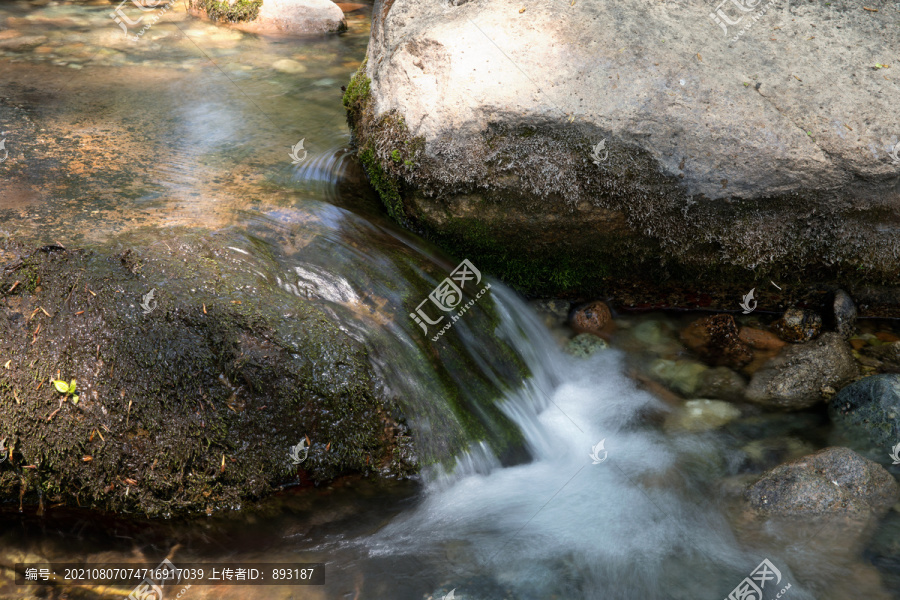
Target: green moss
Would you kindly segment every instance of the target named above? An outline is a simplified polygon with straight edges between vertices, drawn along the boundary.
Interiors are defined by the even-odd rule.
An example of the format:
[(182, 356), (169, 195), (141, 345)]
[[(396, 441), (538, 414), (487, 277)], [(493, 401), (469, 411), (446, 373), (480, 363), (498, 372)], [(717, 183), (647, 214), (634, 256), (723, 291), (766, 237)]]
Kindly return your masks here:
[[(312, 440), (310, 459), (302, 466), (312, 481), (324, 482), (346, 473), (370, 474), (388, 464), (406, 464), (415, 453), (385, 429), (395, 427), (391, 407), (378, 395), (364, 350), (313, 304), (265, 286), (252, 296), (233, 297), (234, 290), (259, 286), (256, 278), (226, 262), (211, 262), (219, 247), (202, 234), (165, 234), (170, 244), (133, 244), (124, 238), (94, 254), (75, 251), (33, 254), (15, 271), (0, 273), (0, 289), (7, 290), (27, 272), (41, 278), (40, 291), (15, 291), (21, 315), (43, 306), (54, 318), (37, 311), (33, 322), (41, 326), (39, 335), (7, 318), (10, 309), (0, 306), (0, 357), (14, 357), (9, 369), (0, 369), (0, 435), (14, 451), (9, 463), (0, 470), (0, 502), (17, 499), (23, 485), (26, 501), (36, 501), (35, 491), (43, 489), (52, 501), (85, 504), (101, 509), (159, 515), (246, 504), (297, 478), (285, 450), (306, 433)], [(46, 382), (59, 371), (77, 380), (83, 401), (59, 405), (59, 394)], [(134, 300), (153, 287), (160, 291), (158, 310), (135, 318)], [(138, 278), (122, 258), (120, 243), (137, 249), (145, 272)], [(300, 329), (280, 316), (290, 311), (305, 325)], [(168, 247), (184, 248), (185, 255), (166, 255)], [(95, 415), (109, 416), (101, 432)], [(22, 473), (22, 465), (36, 466)]]
[(399, 150), (396, 149), (392, 151), (391, 156), (392, 160), (396, 163), (400, 164), (403, 160), (399, 151)]
[(262, 5), (262, 0), (237, 0), (232, 4), (225, 0), (199, 0), (199, 6), (205, 10), (211, 20), (235, 22), (254, 20), (257, 16)]
[(473, 260), (485, 271), (499, 278), (523, 293), (534, 295), (549, 295), (558, 291), (597, 286), (612, 274), (609, 264), (613, 262), (611, 257), (607, 258), (594, 256), (587, 258), (565, 254), (561, 252), (536, 252), (532, 255), (526, 255), (508, 240), (503, 239), (503, 233), (495, 232), (486, 224), (478, 220), (457, 218), (449, 221), (442, 231), (427, 231), (428, 236), (453, 253)]
[(370, 93), (370, 80), (366, 74), (367, 57), (360, 65), (356, 72), (352, 77), (343, 96), (343, 104), (347, 110), (354, 111), (360, 110), (368, 98)]
[(387, 175), (375, 157), (373, 149), (366, 149), (359, 152), (359, 157), (365, 169), (370, 182), (381, 198), (390, 216), (403, 224), (403, 204), (398, 183), (394, 179)]

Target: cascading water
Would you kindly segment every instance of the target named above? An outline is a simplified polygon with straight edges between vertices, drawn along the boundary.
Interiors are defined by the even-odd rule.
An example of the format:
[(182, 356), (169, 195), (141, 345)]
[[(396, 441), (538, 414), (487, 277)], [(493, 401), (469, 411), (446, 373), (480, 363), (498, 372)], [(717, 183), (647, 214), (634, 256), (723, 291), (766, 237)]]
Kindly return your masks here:
[[(491, 290), (501, 316), (500, 337), (509, 341), (534, 375), (504, 399), (501, 410), (523, 431), (533, 461), (503, 468), (487, 451), (477, 458), (470, 454), (459, 458), (452, 474), (442, 469), (432, 473), (424, 502), (414, 511), (400, 517), (364, 542), (373, 557), (404, 555), (421, 564), (443, 565), (440, 584), (461, 598), (495, 598), (501, 591), (515, 598), (713, 598), (719, 589), (722, 598), (761, 561), (740, 551), (723, 516), (707, 497), (702, 475), (685, 473), (678, 467), (687, 455), (711, 455), (725, 451), (714, 442), (697, 437), (678, 439), (647, 426), (647, 415), (666, 410), (660, 401), (639, 388), (625, 375), (621, 353), (610, 350), (582, 360), (566, 355), (534, 313), (501, 284)], [(603, 439), (606, 448), (593, 461), (590, 450)], [(794, 584), (791, 598), (812, 598)], [(781, 576), (788, 581), (791, 574), (783, 567)]]

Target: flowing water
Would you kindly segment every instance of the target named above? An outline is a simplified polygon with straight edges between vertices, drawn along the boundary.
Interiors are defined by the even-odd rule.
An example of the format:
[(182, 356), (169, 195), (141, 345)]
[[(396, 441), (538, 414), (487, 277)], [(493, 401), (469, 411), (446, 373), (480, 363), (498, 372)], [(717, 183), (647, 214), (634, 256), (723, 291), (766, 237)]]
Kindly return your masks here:
[[(322, 489), (289, 488), (250, 512), (222, 513), (208, 518), (149, 521), (86, 513), (70, 507), (51, 508), (39, 516), (34, 508), (0, 507), (3, 564), (40, 557), (61, 561), (109, 562), (138, 556), (156, 562), (177, 546), (176, 561), (325, 562), (325, 586), (194, 587), (185, 598), (425, 599), (450, 595), (463, 599), (722, 599), (766, 558), (781, 571), (780, 585), (765, 587), (768, 600), (790, 583), (784, 599), (890, 598), (900, 570), (870, 547), (861, 556), (811, 523), (775, 525), (752, 522), (742, 514), (735, 489), (773, 463), (748, 465), (747, 444), (776, 432), (806, 452), (826, 445), (827, 425), (821, 415), (772, 415), (752, 410), (727, 429), (692, 432), (665, 425), (678, 409), (640, 386), (630, 374), (650, 357), (682, 352), (675, 341), (639, 340), (654, 322), (676, 331), (689, 318), (661, 315), (621, 318), (614, 349), (581, 359), (562, 352), (561, 331), (499, 282), (441, 340), (429, 340), (407, 314), (458, 262), (386, 220), (350, 151), (340, 89), (364, 58), (371, 7), (352, 12), (346, 35), (295, 39), (253, 36), (193, 19), (177, 6), (134, 43), (109, 18), (109, 3), (14, 2), (0, 5), (0, 132), (10, 156), (0, 166), (0, 230), (37, 243), (90, 246), (127, 234), (147, 244), (163, 243), (161, 228), (195, 228), (227, 238), (236, 257), (258, 272), (262, 282), (316, 300), (371, 350), (374, 364), (392, 393), (406, 398), (418, 416), (410, 424), (425, 458), (457, 457), (426, 469), (419, 481), (392, 483), (346, 478)], [(478, 414), (488, 438), (513, 423), (527, 450), (498, 456), (485, 441), (466, 438), (464, 425), (448, 406), (452, 395)], [(302, 139), (307, 156), (295, 166), (288, 153)], [(894, 539), (900, 528), (894, 514), (881, 529)], [(98, 590), (81, 590), (67, 597), (105, 598)], [(482, 404), (497, 394), (502, 400), (496, 414)], [(19, 598), (23, 591), (4, 585), (0, 597)], [(40, 597), (65, 597), (49, 588)], [(510, 346), (513, 359), (495, 349)]]

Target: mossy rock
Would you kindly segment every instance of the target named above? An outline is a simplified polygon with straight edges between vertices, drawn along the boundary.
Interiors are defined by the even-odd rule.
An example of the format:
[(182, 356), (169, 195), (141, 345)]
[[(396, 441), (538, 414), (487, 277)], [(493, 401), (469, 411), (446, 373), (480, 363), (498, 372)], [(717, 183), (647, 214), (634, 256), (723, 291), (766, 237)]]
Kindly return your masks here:
[[(237, 257), (214, 235), (170, 233), (150, 246), (126, 238), (92, 250), (66, 250), (52, 245), (32, 252), (6, 239), (1, 255), (20, 256), (0, 270), (0, 436), (9, 452), (0, 466), (0, 500), (36, 502), (39, 491), (45, 501), (157, 516), (243, 506), (288, 484), (325, 482), (348, 473), (396, 478), (413, 474), (418, 467), (409, 432), (397, 406), (381, 392), (364, 348), (314, 303), (260, 283), (256, 271), (266, 268), (264, 259)], [(76, 379), (80, 400), (76, 405), (54, 389), (50, 379)], [(289, 449), (307, 436), (311, 442), (308, 458), (298, 467), (289, 458)], [(152, 289), (156, 298), (141, 302)]]
[(209, 18), (215, 21), (241, 22), (246, 21), (251, 21), (257, 17), (264, 0), (236, 0), (231, 3), (224, 0), (194, 0), (193, 4), (206, 12)]

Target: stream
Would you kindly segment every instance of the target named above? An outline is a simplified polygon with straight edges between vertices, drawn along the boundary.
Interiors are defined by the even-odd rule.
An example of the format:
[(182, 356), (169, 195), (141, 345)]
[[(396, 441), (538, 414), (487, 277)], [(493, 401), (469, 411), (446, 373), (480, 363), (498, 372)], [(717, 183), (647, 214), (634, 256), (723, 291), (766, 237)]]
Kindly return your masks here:
[[(768, 468), (829, 445), (825, 412), (786, 414), (749, 410), (725, 427), (692, 431), (670, 425), (677, 408), (640, 384), (633, 373), (647, 373), (654, 359), (684, 354), (676, 333), (698, 315), (657, 313), (617, 315), (612, 348), (581, 359), (562, 350), (568, 334), (562, 322), (485, 274), (490, 292), (441, 339), (433, 342), (408, 316), (415, 304), (465, 257), (452, 257), (389, 220), (353, 155), (340, 93), (366, 54), (372, 5), (348, 13), (349, 32), (336, 36), (289, 39), (253, 35), (194, 19), (178, 4), (137, 42), (126, 40), (109, 16), (110, 3), (24, 2), (0, 3), (0, 135), (9, 154), (0, 168), (0, 232), (33, 242), (89, 247), (125, 234), (149, 244), (165, 243), (157, 231), (167, 228), (201, 229), (227, 238), (236, 256), (252, 268), (257, 257), (275, 257), (261, 280), (318, 301), (372, 349), (372, 362), (393, 393), (409, 398), (427, 418), (410, 424), (424, 457), (435, 458), (416, 480), (395, 482), (346, 477), (320, 489), (289, 487), (250, 511), (223, 511), (207, 517), (146, 520), (53, 506), (40, 515), (35, 507), (0, 506), (0, 556), (5, 564), (43, 558), (63, 562), (159, 561), (177, 547), (177, 562), (324, 562), (326, 578), (323, 586), (195, 586), (181, 598), (461, 600), (616, 599), (723, 599), (766, 558), (781, 573), (777, 584), (766, 585), (764, 600), (773, 600), (786, 585), (788, 599), (900, 598), (900, 565), (883, 550), (900, 537), (900, 519), (894, 510), (864, 552), (848, 552), (843, 541), (806, 524), (761, 525), (745, 518), (734, 490)], [(484, 442), (462, 438), (441, 408), (451, 395), (475, 404), (490, 391), (502, 398), (498, 408), (521, 434), (527, 455), (498, 456)], [(98, 590), (28, 592), (5, 585), (0, 598), (103, 598)], [(749, 450), (776, 439), (791, 449), (776, 456)], [(295, 165), (288, 153), (302, 140), (306, 157)], [(492, 351), (498, 343), (511, 348), (514, 360)], [(455, 367), (460, 356), (476, 370)], [(478, 416), (490, 430), (492, 416)], [(512, 362), (528, 367), (525, 378)], [(873, 331), (893, 326), (873, 322)]]

